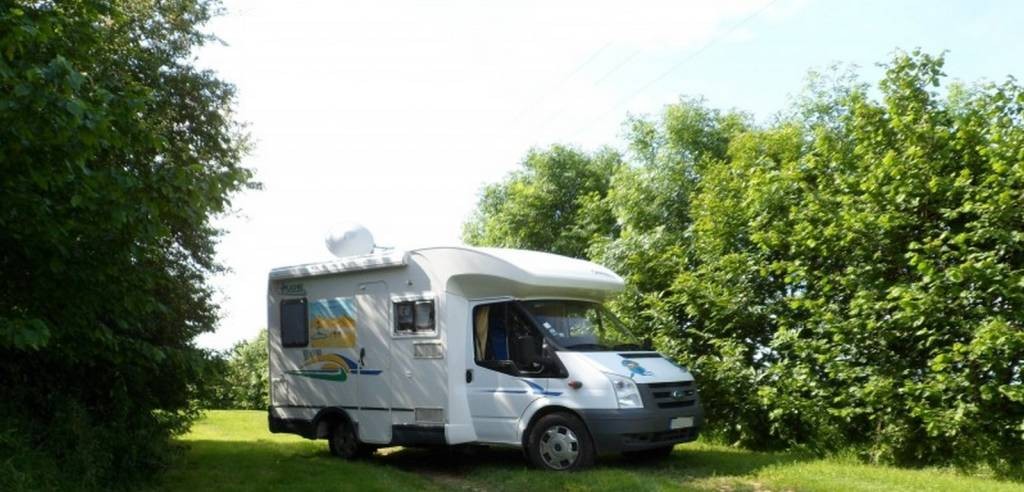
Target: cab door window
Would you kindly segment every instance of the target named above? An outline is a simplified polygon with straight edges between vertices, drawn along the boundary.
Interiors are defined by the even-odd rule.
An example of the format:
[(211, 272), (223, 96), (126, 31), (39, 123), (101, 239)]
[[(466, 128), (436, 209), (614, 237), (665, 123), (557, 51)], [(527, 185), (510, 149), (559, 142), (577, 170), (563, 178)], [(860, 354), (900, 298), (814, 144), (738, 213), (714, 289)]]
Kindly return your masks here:
[(532, 374), (542, 371), (544, 367), (542, 360), (543, 348), (543, 338), (524, 315), (512, 303), (506, 302), (477, 306), (473, 311), (474, 331), (474, 343), (475, 359), (478, 365), (511, 374)]

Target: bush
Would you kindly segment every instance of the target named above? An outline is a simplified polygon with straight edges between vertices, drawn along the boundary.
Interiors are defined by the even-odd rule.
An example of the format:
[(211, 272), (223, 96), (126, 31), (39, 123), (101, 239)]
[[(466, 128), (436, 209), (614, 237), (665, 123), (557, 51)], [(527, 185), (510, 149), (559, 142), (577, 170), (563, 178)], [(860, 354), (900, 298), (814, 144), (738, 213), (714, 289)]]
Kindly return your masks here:
[(0, 368), (5, 393), (0, 405), (0, 462), (5, 469), (2, 486), (97, 488), (130, 484), (162, 465), (168, 457), (168, 437), (185, 430), (197, 411), (192, 402), (200, 390), (204, 354), (193, 345), (194, 336), (212, 329), (217, 315), (205, 277), (218, 268), (213, 259), (216, 232), (209, 219), (227, 208), (229, 195), (246, 185), (251, 173), (238, 166), (246, 141), (232, 115), (233, 87), (189, 64), (193, 50), (210, 38), (198, 30), (217, 7), (209, 1), (140, 2), (124, 1), (7, 2), (0, 9), (0, 190)]
[[(659, 348), (693, 369), (699, 378), (712, 432), (729, 441), (756, 448), (799, 446), (823, 451), (852, 448), (877, 461), (912, 465), (985, 463), (1004, 471), (1024, 465), (1024, 185), (1024, 90), (1015, 82), (943, 86), (943, 58), (916, 53), (897, 53), (887, 65), (875, 99), (869, 87), (849, 76), (814, 76), (802, 100), (770, 125), (758, 126), (742, 113), (711, 110), (700, 100), (685, 99), (667, 108), (659, 120), (640, 118), (629, 121), (633, 162), (611, 178), (605, 203), (594, 208), (612, 210), (617, 227), (593, 231), (586, 254), (625, 275), (629, 286), (615, 307), (640, 334), (654, 338)], [(478, 244), (515, 245), (500, 228), (484, 229), (465, 236)], [(473, 222), (486, 225), (496, 209), (482, 208)], [(519, 215), (545, 217), (558, 211), (540, 207)], [(498, 183), (503, 195), (515, 195), (519, 188)]]
[(200, 404), (203, 408), (216, 409), (247, 409), (264, 410), (269, 407), (269, 382), (267, 333), (265, 329), (252, 339), (236, 343), (230, 350), (222, 354), (211, 354), (208, 367), (207, 377), (209, 391), (202, 399)]

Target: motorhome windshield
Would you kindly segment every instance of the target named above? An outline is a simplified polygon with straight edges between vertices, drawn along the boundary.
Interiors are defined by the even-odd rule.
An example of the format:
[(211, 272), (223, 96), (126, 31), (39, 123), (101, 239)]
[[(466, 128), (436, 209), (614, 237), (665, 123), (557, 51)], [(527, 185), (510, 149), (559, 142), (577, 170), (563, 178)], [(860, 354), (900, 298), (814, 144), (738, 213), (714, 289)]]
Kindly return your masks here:
[(563, 349), (575, 351), (595, 351), (636, 350), (644, 348), (616, 317), (600, 304), (589, 302), (561, 300), (544, 300), (540, 301), (526, 301), (522, 304), (538, 323), (540, 329), (545, 332), (551, 339)]

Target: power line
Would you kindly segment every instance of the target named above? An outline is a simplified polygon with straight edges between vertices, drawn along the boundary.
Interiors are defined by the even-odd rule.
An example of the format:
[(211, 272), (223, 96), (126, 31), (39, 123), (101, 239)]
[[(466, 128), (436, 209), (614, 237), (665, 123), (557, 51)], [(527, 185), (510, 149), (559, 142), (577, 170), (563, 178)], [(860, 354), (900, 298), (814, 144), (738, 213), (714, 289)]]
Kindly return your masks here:
[(608, 78), (614, 73), (631, 61), (641, 52), (641, 48), (636, 48), (632, 53), (622, 60), (594, 82), (594, 85), (599, 85)]
[(602, 53), (614, 43), (612, 41), (608, 41), (583, 62), (576, 67), (572, 72), (561, 80), (558, 85), (560, 86), (569, 80), (579, 72), (586, 66), (598, 58), (598, 56)]
[(569, 73), (563, 77), (547, 91), (546, 91), (531, 104), (524, 106), (516, 115), (513, 119), (513, 121), (519, 120), (531, 109), (538, 106), (552, 93), (556, 92), (584, 68), (595, 60), (614, 43), (609, 41), (592, 53), (588, 58), (578, 65)]
[[(641, 48), (637, 48), (606, 72), (593, 83), (595, 86), (599, 85), (624, 66), (638, 56), (642, 52)], [(568, 107), (569, 103), (565, 103), (555, 110), (551, 112), (548, 117), (544, 119), (541, 123), (537, 125), (537, 128), (544, 128), (561, 115), (565, 108)]]
[[(594, 82), (593, 85), (599, 85), (624, 66), (634, 59), (641, 53), (642, 49), (638, 47), (612, 67)], [(574, 70), (570, 75), (566, 77), (557, 85), (555, 89), (559, 89), (563, 85), (585, 66), (595, 59), (602, 52), (613, 43), (609, 41), (583, 63)], [(557, 109), (549, 114), (540, 124), (536, 125), (537, 128), (543, 128), (550, 124), (553, 120), (559, 117), (568, 104), (564, 104)], [(535, 106), (540, 104), (547, 96), (543, 96), (534, 103)], [(529, 110), (524, 108), (524, 110), (517, 118)]]
[(681, 67), (701, 54), (712, 46), (721, 39), (730, 35), (777, 2), (779, 0), (771, 0), (763, 6), (749, 15), (733, 26), (721, 36), (714, 37), (695, 51), (672, 66), (667, 70), (661, 74), (638, 88), (625, 97), (620, 99), (612, 106), (598, 117), (590, 120), (586, 125), (573, 134), (573, 138), (589, 129), (598, 122), (603, 120), (613, 112), (630, 101), (640, 93), (648, 89), (664, 79)]

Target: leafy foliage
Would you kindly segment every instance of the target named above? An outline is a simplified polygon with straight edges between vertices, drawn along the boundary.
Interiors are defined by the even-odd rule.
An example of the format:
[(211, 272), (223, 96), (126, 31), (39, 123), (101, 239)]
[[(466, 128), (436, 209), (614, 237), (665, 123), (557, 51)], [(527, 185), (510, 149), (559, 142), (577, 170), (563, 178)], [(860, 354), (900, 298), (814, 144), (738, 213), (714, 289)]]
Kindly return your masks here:
[(267, 330), (262, 330), (257, 336), (250, 340), (238, 342), (225, 354), (212, 354), (206, 379), (208, 383), (209, 390), (200, 401), (202, 408), (219, 409), (266, 409), (269, 405), (268, 355)]
[[(893, 56), (876, 91), (848, 75), (816, 74), (795, 107), (769, 125), (755, 125), (744, 114), (711, 110), (700, 100), (683, 100), (667, 108), (659, 120), (637, 119), (630, 122), (633, 164), (618, 168), (602, 208), (611, 210), (616, 226), (592, 231), (586, 255), (621, 272), (629, 287), (616, 306), (634, 328), (698, 373), (713, 432), (730, 441), (753, 447), (801, 446), (822, 451), (853, 447), (872, 460), (905, 464), (964, 464), (986, 462), (999, 470), (1021, 466), (1024, 455), (1024, 206), (1024, 89), (1015, 82), (943, 85), (943, 57), (901, 52)], [(465, 238), (472, 243), (554, 249), (559, 240), (538, 236), (482, 206), (474, 222), (495, 225)], [(548, 208), (520, 211), (522, 217), (551, 215)], [(515, 188), (506, 187), (505, 202), (517, 202)]]
[(604, 234), (614, 226), (614, 220), (604, 201), (608, 191), (610, 175), (621, 166), (621, 157), (608, 149), (588, 155), (567, 147), (555, 146), (546, 151), (531, 150), (522, 163), (522, 170), (515, 172), (504, 181), (486, 187), (481, 196), (478, 212), (464, 225), (464, 235), (469, 242), (481, 244), (501, 244), (527, 249), (543, 249), (574, 257), (582, 257), (595, 234)]
[[(209, 218), (226, 210), (230, 194), (247, 184), (251, 173), (238, 165), (247, 141), (232, 116), (233, 87), (190, 64), (193, 50), (210, 38), (199, 30), (217, 8), (206, 0), (182, 0), (169, 2), (5, 2), (0, 8), (0, 189), (0, 346), (0, 376), (5, 388), (0, 410), (6, 444), (0, 446), (0, 462), (27, 449), (60, 466), (51, 466), (80, 488), (139, 478), (165, 460), (168, 436), (183, 431), (196, 413), (190, 402), (198, 390), (203, 355), (191, 342), (197, 334), (211, 330), (217, 315), (205, 277), (218, 268), (213, 259), (216, 233)], [(0, 483), (0, 487), (47, 484), (29, 470), (13, 470), (14, 483)]]

